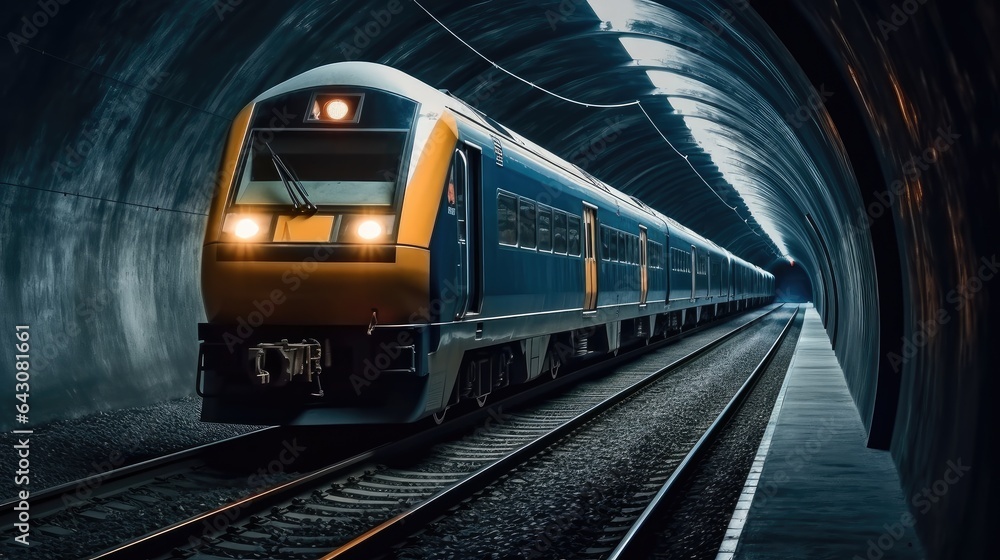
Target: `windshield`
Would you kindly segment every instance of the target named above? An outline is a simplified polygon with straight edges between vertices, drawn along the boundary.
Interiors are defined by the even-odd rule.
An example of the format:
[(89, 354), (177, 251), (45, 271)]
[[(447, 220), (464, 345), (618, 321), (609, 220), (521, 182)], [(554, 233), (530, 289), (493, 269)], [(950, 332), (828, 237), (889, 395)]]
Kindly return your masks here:
[(295, 205), (294, 201), (279, 169), (281, 165), (275, 165), (275, 156), (304, 190), (310, 202), (318, 206), (392, 206), (395, 198), (398, 173), (406, 140), (407, 131), (284, 131), (258, 130), (251, 135), (251, 148), (241, 173), (235, 204), (260, 205)]

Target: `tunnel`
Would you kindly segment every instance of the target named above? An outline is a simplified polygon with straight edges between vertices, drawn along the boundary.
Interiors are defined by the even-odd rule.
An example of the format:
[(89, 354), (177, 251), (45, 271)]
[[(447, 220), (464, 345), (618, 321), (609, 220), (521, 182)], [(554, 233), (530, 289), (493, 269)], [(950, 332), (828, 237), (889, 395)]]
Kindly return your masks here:
[[(42, 424), (194, 395), (199, 323), (205, 320), (199, 273), (206, 223), (228, 131), (240, 110), (260, 93), (311, 68), (352, 59), (388, 65), (453, 94), (532, 141), (775, 275), (778, 300), (815, 304), (872, 448), (891, 455), (907, 497), (934, 483), (946, 461), (960, 458), (973, 465), (971, 480), (948, 493), (916, 526), (930, 558), (976, 557), (988, 547), (996, 487), (994, 333), (1000, 134), (998, 10), (992, 2), (791, 2), (783, 0), (571, 0), (535, 2), (421, 2), (178, 0), (157, 3), (11, 0), (4, 7), (3, 157), (0, 161), (0, 304), (5, 332), (26, 323), (40, 342), (33, 361), (32, 423)], [(13, 413), (0, 418), (4, 432), (17, 428)]]

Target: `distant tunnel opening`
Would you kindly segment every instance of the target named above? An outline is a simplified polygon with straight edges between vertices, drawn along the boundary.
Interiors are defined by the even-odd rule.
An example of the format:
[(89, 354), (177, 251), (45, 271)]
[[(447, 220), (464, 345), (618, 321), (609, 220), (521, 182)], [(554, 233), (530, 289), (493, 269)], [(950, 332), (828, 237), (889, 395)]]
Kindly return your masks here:
[(792, 265), (786, 261), (781, 262), (769, 271), (775, 276), (775, 294), (777, 302), (802, 303), (813, 301), (813, 292), (811, 282), (804, 268), (800, 265)]

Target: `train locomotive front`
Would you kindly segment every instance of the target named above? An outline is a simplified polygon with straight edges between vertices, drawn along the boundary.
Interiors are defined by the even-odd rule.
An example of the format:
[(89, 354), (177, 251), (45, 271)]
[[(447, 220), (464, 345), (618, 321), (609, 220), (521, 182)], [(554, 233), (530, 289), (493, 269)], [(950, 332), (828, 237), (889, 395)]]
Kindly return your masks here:
[(438, 212), (456, 208), (445, 182), (457, 138), (439, 92), (398, 71), (362, 63), (346, 63), (315, 69), (267, 91), (243, 109), (232, 126), (208, 220), (202, 262), (202, 289), (208, 322), (199, 325), (198, 391), (203, 397), (203, 421), (296, 424), (410, 422), (440, 408), (440, 398), (428, 404), (427, 395), (435, 382), (438, 394), (445, 391), (444, 380), (429, 378), (428, 356), (437, 345), (428, 324), (453, 312), (461, 293), (432, 306), (430, 243)]

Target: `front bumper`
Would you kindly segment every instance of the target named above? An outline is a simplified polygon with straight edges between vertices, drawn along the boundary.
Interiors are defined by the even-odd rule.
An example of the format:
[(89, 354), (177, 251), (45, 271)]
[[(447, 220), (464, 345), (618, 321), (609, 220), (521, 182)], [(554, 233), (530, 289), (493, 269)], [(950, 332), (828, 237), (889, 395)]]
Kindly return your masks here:
[[(199, 324), (200, 350), (198, 364), (198, 393), (203, 396), (202, 421), (214, 422), (278, 425), (401, 423), (413, 422), (424, 416), (427, 403), (427, 360), (429, 339), (427, 327), (377, 327), (368, 336), (366, 327), (287, 325), (265, 325), (255, 328), (244, 325)], [(255, 349), (261, 344), (272, 344), (284, 340), (294, 343), (313, 339), (321, 349), (319, 361), (322, 371), (311, 379), (303, 374), (278, 382), (273, 375), (270, 382), (262, 383), (259, 363), (255, 366)], [(273, 372), (281, 371), (280, 355), (269, 353), (264, 367)]]

